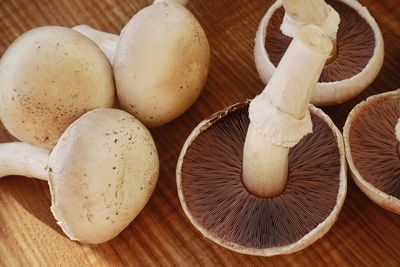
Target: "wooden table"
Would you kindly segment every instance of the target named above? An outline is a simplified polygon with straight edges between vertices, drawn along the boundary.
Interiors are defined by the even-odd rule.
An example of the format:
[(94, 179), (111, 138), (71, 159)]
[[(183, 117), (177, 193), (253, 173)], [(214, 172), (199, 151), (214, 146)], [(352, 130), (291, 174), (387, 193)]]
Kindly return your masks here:
[[(295, 254), (266, 258), (241, 255), (223, 248), (202, 237), (192, 226), (183, 213), (177, 195), (175, 176), (175, 167), (180, 150), (186, 138), (194, 127), (207, 116), (234, 103), (253, 97), (262, 90), (263, 85), (258, 77), (253, 60), (253, 42), (258, 23), (273, 1), (259, 0), (192, 0), (188, 6), (204, 27), (212, 49), (212, 64), (204, 93), (188, 112), (170, 124), (152, 131), (159, 150), (161, 165), (161, 174), (155, 193), (143, 211), (120, 236), (107, 243), (95, 246), (78, 244), (66, 238), (54, 220), (49, 208), (51, 203), (47, 183), (20, 177), (8, 177), (0, 181), (0, 266), (57, 266), (81, 266), (85, 265), (102, 266), (176, 265), (187, 266), (248, 266), (253, 265), (278, 266), (335, 266), (400, 266), (400, 217), (377, 206), (363, 195), (350, 179), (347, 199), (337, 222), (328, 234), (311, 246)], [(0, 54), (20, 34), (32, 28), (44, 25), (61, 25), (69, 27), (84, 23), (106, 31), (117, 33), (134, 13), (151, 3), (143, 0), (0, 0)], [(382, 70), (375, 82), (356, 98), (342, 105), (324, 109), (341, 129), (348, 113), (352, 107), (368, 96), (400, 87), (400, 0), (360, 0), (368, 8), (379, 24), (386, 43), (385, 62)], [(11, 140), (4, 129), (0, 129), (0, 143)]]

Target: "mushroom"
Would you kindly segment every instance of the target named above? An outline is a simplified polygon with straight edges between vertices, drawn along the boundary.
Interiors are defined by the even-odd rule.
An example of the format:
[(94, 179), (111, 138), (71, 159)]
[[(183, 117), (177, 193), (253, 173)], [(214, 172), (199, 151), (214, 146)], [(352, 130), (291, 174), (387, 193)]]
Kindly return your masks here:
[(188, 1), (176, 1), (156, 1), (151, 5), (143, 9), (134, 16), (122, 30), (120, 38), (116, 35), (105, 34), (95, 30), (91, 31), (89, 26), (78, 26), (74, 28), (86, 35), (97, 43), (103, 50), (113, 64), (117, 95), (121, 108), (135, 116), (147, 126), (152, 127), (159, 126), (169, 122), (182, 114), (193, 104), (200, 94), (207, 78), (210, 59), (210, 50), (207, 38), (201, 26), (193, 15), (183, 6), (179, 2), (183, 4)]
[(329, 117), (320, 110), (311, 105), (307, 105), (332, 46), (328, 36), (316, 26), (309, 25), (301, 28), (287, 50), (271, 80), (263, 92), (249, 103), (237, 104), (215, 114), (197, 126), (186, 141), (179, 158), (177, 168), (177, 184), (180, 201), (184, 211), (194, 226), (205, 236), (220, 245), (237, 252), (254, 255), (267, 256), (291, 253), (304, 248), (323, 236), (330, 228), (336, 220), (344, 201), (347, 187), (346, 178), (346, 167), (342, 136)]
[(353, 179), (362, 192), (366, 194), (370, 199), (382, 207), (400, 214), (400, 124), (398, 120), (400, 116), (400, 90), (398, 90), (369, 97), (367, 100), (360, 103), (350, 112), (344, 127), (344, 136), (346, 156)]
[(12, 143), (0, 144), (0, 177), (11, 175), (22, 175), (48, 181), (50, 188), (52, 202), (51, 211), (64, 232), (70, 239), (88, 243), (102, 243), (115, 237), (134, 219), (147, 203), (154, 189), (158, 179), (159, 165), (157, 151), (150, 133), (139, 121), (129, 114), (123, 111), (110, 109), (99, 109), (88, 112), (68, 127), (51, 153), (48, 149), (35, 147), (25, 143)]
[(0, 63), (0, 114), (1, 120), (8, 131), (21, 141), (37, 146), (52, 148), (57, 142), (61, 135), (70, 124), (91, 109), (112, 107), (114, 103), (114, 84), (111, 66), (101, 51), (94, 43), (84, 36), (68, 28), (52, 26), (45, 26), (28, 31), (15, 40), (2, 56)]
[(78, 25), (72, 28), (72, 29), (84, 35), (90, 39), (100, 48), (107, 58), (111, 64), (114, 62), (115, 53), (116, 51), (119, 39), (119, 35), (109, 33), (100, 31), (93, 28), (87, 25)]
[(270, 8), (262, 19), (256, 35), (255, 48), (255, 61), (258, 72), (262, 80), (266, 83), (270, 80), (278, 64), (296, 32), (302, 24), (313, 23), (319, 26), (327, 33), (334, 45), (333, 53), (327, 62), (323, 70), (311, 101), (315, 105), (322, 106), (340, 104), (354, 97), (367, 87), (377, 76), (383, 64), (384, 52), (384, 44), (381, 32), (377, 24), (366, 8), (355, 0), (341, 0), (337, 1), (329, 0), (325, 1), (321, 0), (277, 0)]

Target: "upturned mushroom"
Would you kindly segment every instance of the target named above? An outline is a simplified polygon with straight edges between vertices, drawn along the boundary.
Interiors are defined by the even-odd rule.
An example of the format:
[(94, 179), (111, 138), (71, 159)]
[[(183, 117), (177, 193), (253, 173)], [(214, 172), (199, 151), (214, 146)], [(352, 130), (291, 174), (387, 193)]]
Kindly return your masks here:
[(394, 212), (400, 214), (400, 124), (399, 120), (400, 114), (400, 90), (398, 90), (369, 97), (367, 100), (360, 103), (350, 112), (344, 127), (344, 139), (347, 159), (353, 179), (362, 192), (363, 192), (373, 201), (382, 207)]
[(162, 125), (169, 122), (184, 113), (195, 101), (202, 91), (207, 77), (210, 60), (210, 50), (207, 38), (201, 26), (194, 16), (183, 6), (187, 1), (156, 1), (151, 5), (138, 12), (128, 23), (121, 32), (121, 36), (103, 33), (84, 25), (74, 27), (75, 30), (79, 31), (95, 41), (108, 57), (113, 64), (117, 94), (120, 106), (143, 122), (147, 126), (153, 127)]
[(325, 33), (315, 26), (309, 25), (301, 28), (283, 57), (273, 77), (263, 92), (253, 100), (247, 109), (247, 103), (235, 105), (215, 114), (210, 118), (199, 124), (189, 137), (182, 150), (177, 167), (177, 185), (181, 204), (185, 213), (196, 228), (205, 236), (220, 245), (237, 252), (248, 254), (264, 256), (292, 253), (308, 246), (324, 235), (335, 222), (343, 204), (346, 192), (346, 167), (341, 134), (327, 115), (313, 106), (308, 104), (325, 62), (332, 48), (331, 42)]
[(277, 0), (270, 8), (261, 21), (256, 36), (254, 55), (257, 69), (262, 80), (266, 83), (270, 80), (277, 66), (299, 27), (305, 24), (312, 23), (317, 25), (327, 33), (333, 44), (333, 51), (321, 74), (311, 102), (316, 105), (321, 106), (340, 104), (354, 97), (367, 87), (377, 76), (383, 64), (384, 52), (384, 44), (381, 32), (376, 22), (365, 7), (355, 0), (326, 0)]
[(113, 106), (115, 93), (112, 69), (106, 58), (99, 48), (91, 41), (81, 34), (68, 28), (52, 26), (45, 26), (28, 31), (15, 40), (0, 59), (0, 118), (7, 130), (21, 141), (37, 146), (52, 148), (69, 125), (89, 110), (100, 108), (108, 108)]
[(14, 143), (0, 144), (0, 177), (11, 175), (19, 175), (48, 181), (50, 188), (52, 203), (51, 210), (57, 222), (68, 237), (85, 243), (102, 243), (115, 237), (135, 218), (147, 203), (157, 183), (159, 170), (159, 163), (157, 151), (151, 135), (142, 123), (126, 112), (110, 109), (99, 109), (89, 112), (77, 120), (66, 130), (53, 150), (35, 147), (24, 143)]

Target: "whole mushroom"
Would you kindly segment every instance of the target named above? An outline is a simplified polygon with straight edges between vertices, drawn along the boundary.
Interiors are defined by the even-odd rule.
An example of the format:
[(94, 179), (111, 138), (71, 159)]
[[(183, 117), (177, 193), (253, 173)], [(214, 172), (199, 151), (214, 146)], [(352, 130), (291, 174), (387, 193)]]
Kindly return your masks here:
[(342, 136), (331, 120), (320, 110), (308, 104), (325, 62), (332, 48), (332, 44), (327, 35), (319, 28), (312, 24), (301, 28), (287, 50), (271, 80), (263, 92), (252, 101), (247, 110), (247, 103), (235, 105), (215, 114), (197, 126), (187, 140), (182, 150), (177, 167), (177, 185), (180, 200), (184, 211), (194, 226), (205, 236), (220, 245), (237, 252), (254, 255), (267, 256), (291, 253), (307, 247), (325, 234), (337, 219), (345, 198), (347, 185), (346, 178), (346, 168)]
[(365, 7), (355, 0), (298, 0), (277, 0), (269, 9), (260, 23), (256, 36), (254, 53), (256, 66), (261, 79), (266, 83), (270, 80), (287, 48), (301, 26), (310, 23), (317, 25), (326, 32), (333, 44), (333, 50), (321, 74), (311, 102), (316, 105), (323, 106), (339, 104), (353, 98), (368, 86), (378, 74), (383, 64), (384, 52), (384, 44), (381, 32), (376, 22)]
[(14, 143), (0, 144), (0, 177), (11, 175), (20, 175), (48, 181), (52, 198), (51, 210), (57, 222), (68, 237), (85, 243), (102, 243), (115, 237), (136, 217), (149, 200), (158, 180), (159, 166), (158, 154), (153, 140), (149, 132), (142, 123), (126, 112), (110, 109), (98, 109), (89, 112), (70, 125), (61, 137), (53, 151), (43, 148), (35, 147), (25, 143)]
[(353, 179), (362, 192), (363, 192), (373, 201), (382, 207), (394, 212), (400, 214), (400, 124), (399, 120), (400, 114), (400, 90), (394, 91), (372, 96), (359, 104), (351, 111), (346, 121), (343, 132), (346, 151), (346, 156)]
[(121, 36), (104, 33), (92, 29), (84, 24), (73, 28), (83, 33), (96, 42), (112, 62), (113, 66), (118, 100), (121, 107), (139, 119), (147, 126), (153, 127), (162, 125), (176, 118), (188, 109), (195, 101), (201, 93), (207, 77), (210, 60), (210, 50), (207, 38), (201, 26), (194, 16), (182, 5), (188, 1), (156, 1), (151, 5), (138, 12), (128, 23), (121, 32)]
[(57, 142), (61, 135), (70, 124), (88, 111), (98, 108), (108, 108), (113, 106), (115, 93), (113, 76), (111, 66), (102, 52), (91, 40), (79, 33), (68, 28), (52, 26), (45, 26), (28, 31), (15, 40), (0, 59), (0, 118), (7, 130), (21, 141), (37, 146), (52, 148)]

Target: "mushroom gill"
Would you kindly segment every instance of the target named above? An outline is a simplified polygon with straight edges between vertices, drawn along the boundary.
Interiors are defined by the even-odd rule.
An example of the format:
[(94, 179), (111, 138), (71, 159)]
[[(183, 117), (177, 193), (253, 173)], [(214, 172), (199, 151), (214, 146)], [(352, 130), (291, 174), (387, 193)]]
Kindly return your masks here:
[(370, 102), (365, 106), (362, 109), (354, 119), (349, 132), (349, 139), (351, 143), (351, 154), (355, 167), (363, 178), (369, 183), (382, 192), (400, 199), (400, 172), (399, 143), (395, 134), (395, 127), (400, 114), (400, 94), (395, 97), (383, 97)]
[[(340, 15), (341, 20), (337, 35), (337, 54), (335, 59), (325, 66), (320, 78), (319, 82), (333, 82), (347, 79), (361, 72), (366, 66), (374, 53), (375, 43), (375, 38), (373, 30), (364, 18), (359, 15), (356, 10), (339, 1), (327, 0), (327, 4), (331, 5)], [(272, 63), (277, 66), (290, 43), (292, 38), (286, 36), (281, 32), (280, 27), (282, 23), (285, 10), (281, 7), (273, 14), (267, 27), (265, 48)]]
[(201, 132), (187, 149), (182, 166), (181, 181), (183, 196), (188, 209), (196, 221), (203, 227), (219, 238), (250, 248), (270, 248), (288, 245), (297, 242), (320, 224), (325, 221), (337, 204), (338, 194), (340, 183), (340, 155), (336, 138), (328, 124), (318, 116), (312, 113), (313, 133), (306, 136), (294, 147), (289, 152), (289, 166), (288, 183), (283, 193), (277, 197), (268, 199), (259, 198), (249, 193), (243, 185), (241, 180), (243, 147), (249, 122), (247, 105), (231, 112), (217, 121), (211, 121), (212, 125), (207, 130), (203, 127)]

